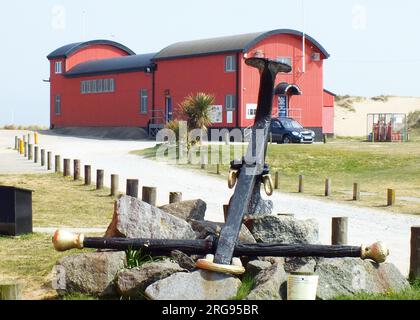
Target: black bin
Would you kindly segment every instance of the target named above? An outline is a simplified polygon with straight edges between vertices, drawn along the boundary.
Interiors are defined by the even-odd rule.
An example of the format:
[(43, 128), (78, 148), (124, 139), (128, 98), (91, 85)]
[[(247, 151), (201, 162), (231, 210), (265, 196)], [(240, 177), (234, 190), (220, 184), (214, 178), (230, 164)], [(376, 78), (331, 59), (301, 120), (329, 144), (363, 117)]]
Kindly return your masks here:
[(0, 235), (16, 236), (25, 234), (32, 233), (33, 229), (32, 212), (32, 192), (34, 191), (6, 186), (0, 186)]

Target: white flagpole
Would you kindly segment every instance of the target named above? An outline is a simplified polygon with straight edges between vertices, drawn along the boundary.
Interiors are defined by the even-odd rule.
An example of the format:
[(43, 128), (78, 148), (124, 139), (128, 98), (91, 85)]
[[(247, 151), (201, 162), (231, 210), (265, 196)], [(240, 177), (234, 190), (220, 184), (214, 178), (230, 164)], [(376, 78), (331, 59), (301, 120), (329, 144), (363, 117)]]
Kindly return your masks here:
[(306, 38), (305, 31), (305, 18), (306, 20), (305, 13), (305, 7), (304, 0), (301, 1), (302, 7), (302, 25), (303, 23), (302, 32), (302, 73), (305, 73), (306, 71), (306, 55), (305, 50), (306, 52), (306, 46), (305, 42)]

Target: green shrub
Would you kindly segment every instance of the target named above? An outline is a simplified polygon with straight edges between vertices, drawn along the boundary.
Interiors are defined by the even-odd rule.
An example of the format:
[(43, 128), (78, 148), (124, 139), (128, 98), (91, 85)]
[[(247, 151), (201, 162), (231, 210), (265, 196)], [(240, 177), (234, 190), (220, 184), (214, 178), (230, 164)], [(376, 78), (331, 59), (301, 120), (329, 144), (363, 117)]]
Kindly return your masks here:
[(408, 121), (408, 127), (411, 128), (420, 128), (420, 110), (419, 110), (409, 113), (407, 121)]

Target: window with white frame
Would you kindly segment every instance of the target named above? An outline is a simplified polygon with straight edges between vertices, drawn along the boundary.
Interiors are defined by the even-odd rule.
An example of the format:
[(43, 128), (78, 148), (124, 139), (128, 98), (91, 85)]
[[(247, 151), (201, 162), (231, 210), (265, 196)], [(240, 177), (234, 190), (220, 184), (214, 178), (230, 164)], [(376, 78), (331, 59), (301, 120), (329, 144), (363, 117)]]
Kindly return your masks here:
[(58, 61), (56, 62), (55, 63), (55, 74), (62, 74), (62, 61)]
[(292, 67), (293, 69), (292, 59), (291, 57), (287, 57), (279, 56), (281, 57), (277, 57), (276, 60), (277, 61), (281, 63), (287, 64), (288, 65)]
[(236, 59), (235, 55), (225, 56), (225, 71), (228, 72), (235, 72), (236, 70)]
[(227, 94), (225, 98), (225, 106), (227, 111), (232, 111), (236, 109), (236, 96), (233, 94)]
[(60, 114), (61, 116), (61, 95), (58, 94), (56, 95), (55, 96), (54, 111), (55, 115), (59, 116)]
[(140, 94), (140, 113), (148, 113), (148, 90), (146, 89), (141, 89)]

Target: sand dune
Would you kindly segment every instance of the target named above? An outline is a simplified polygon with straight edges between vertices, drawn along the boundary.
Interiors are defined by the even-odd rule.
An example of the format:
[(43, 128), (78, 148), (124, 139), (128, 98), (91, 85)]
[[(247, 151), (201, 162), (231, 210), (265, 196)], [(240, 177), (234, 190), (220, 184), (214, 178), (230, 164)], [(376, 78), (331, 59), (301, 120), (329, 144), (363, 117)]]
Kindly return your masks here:
[(369, 98), (349, 98), (353, 101), (352, 106), (355, 111), (353, 112), (336, 104), (335, 113), (335, 134), (338, 136), (354, 136), (352, 137), (366, 136), (367, 132), (367, 115), (370, 113), (399, 113), (408, 114), (413, 111), (420, 110), (420, 97), (389, 97), (386, 102), (379, 101), (375, 101)]

